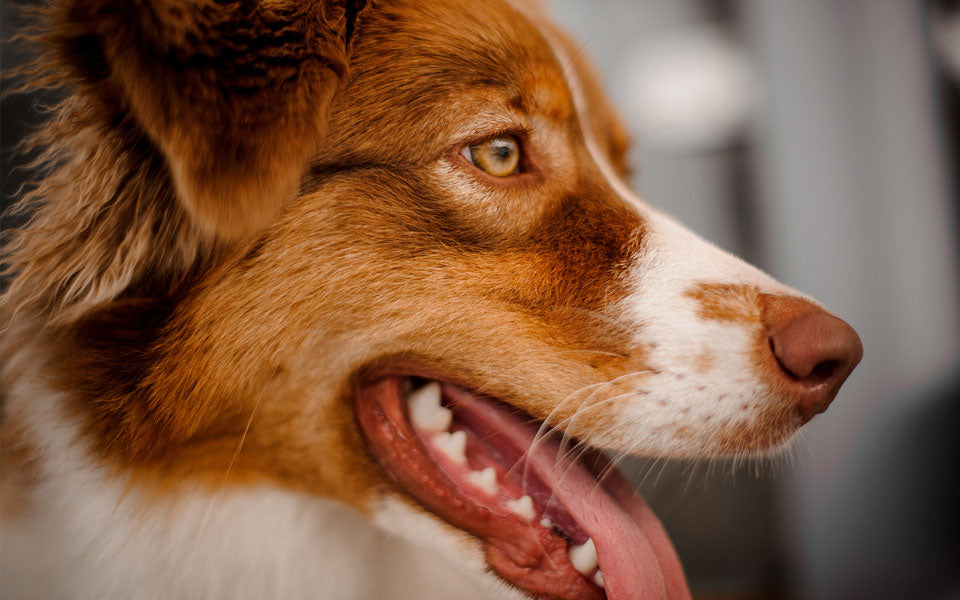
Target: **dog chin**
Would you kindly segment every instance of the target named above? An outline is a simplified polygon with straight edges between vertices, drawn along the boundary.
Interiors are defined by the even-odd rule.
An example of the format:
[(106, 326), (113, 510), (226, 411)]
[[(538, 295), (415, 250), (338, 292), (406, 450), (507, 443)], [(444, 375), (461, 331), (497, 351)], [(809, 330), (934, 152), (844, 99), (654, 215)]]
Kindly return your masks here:
[(373, 524), (388, 535), (403, 540), (412, 546), (414, 554), (423, 551), (425, 565), (413, 573), (405, 572), (404, 578), (416, 577), (418, 581), (411, 588), (421, 587), (435, 594), (442, 588), (438, 583), (443, 580), (452, 580), (450, 596), (467, 600), (495, 598), (499, 600), (528, 600), (531, 596), (508, 583), (491, 571), (485, 559), (482, 544), (478, 539), (462, 529), (458, 529), (420, 506), (411, 496), (399, 491), (390, 491), (383, 494), (371, 507)]

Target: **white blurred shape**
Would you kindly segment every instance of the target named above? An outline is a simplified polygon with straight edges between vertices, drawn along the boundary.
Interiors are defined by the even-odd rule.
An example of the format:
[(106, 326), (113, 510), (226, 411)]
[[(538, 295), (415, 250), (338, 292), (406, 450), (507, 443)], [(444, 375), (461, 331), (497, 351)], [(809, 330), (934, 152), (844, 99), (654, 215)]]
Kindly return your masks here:
[(651, 39), (644, 39), (624, 51), (617, 78), (621, 85), (620, 103), (643, 144), (658, 149), (679, 152), (695, 152), (720, 148), (733, 142), (753, 120), (760, 98), (758, 80), (746, 53), (715, 26), (697, 25), (674, 30)]
[(937, 47), (948, 70), (954, 78), (960, 81), (960, 8), (950, 13), (941, 14), (934, 22), (935, 39)]

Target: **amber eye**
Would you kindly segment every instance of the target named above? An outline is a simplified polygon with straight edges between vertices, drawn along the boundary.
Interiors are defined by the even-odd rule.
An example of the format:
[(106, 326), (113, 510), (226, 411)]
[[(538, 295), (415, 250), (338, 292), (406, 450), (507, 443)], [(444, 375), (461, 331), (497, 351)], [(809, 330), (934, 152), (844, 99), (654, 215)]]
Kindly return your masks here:
[(460, 153), (479, 169), (495, 177), (506, 177), (517, 172), (520, 159), (520, 149), (516, 137), (505, 135), (487, 140), (477, 145), (464, 147)]

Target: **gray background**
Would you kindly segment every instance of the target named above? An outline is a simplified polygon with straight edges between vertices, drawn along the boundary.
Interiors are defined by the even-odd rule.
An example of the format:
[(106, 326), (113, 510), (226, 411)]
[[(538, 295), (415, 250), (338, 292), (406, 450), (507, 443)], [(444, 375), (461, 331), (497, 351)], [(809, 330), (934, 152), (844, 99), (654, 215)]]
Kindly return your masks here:
[[(630, 117), (633, 103), (643, 103), (623, 80), (636, 76), (635, 63), (657, 55), (650, 50), (706, 30), (720, 33), (740, 55), (752, 75), (753, 108), (737, 130), (709, 143), (671, 145), (663, 132), (634, 121), (636, 186), (645, 197), (709, 239), (755, 263), (778, 278), (816, 297), (859, 330), (865, 349), (864, 359), (827, 413), (814, 420), (784, 458), (742, 465), (647, 462), (634, 467), (644, 490), (675, 539), (697, 595), (702, 598), (960, 598), (960, 441), (960, 390), (957, 385), (958, 311), (957, 262), (957, 78), (948, 69), (934, 35), (957, 10), (957, 2), (925, 3), (900, 0), (611, 0), (604, 2), (554, 0), (551, 10), (595, 59), (620, 109)], [(711, 111), (711, 98), (701, 98), (700, 111)]]

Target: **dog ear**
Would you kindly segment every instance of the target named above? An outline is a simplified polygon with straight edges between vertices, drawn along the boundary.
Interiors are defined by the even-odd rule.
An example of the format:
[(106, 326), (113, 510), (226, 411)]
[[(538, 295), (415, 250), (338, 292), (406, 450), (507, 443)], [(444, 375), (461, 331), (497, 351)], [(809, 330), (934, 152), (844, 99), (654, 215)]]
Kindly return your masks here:
[(236, 0), (72, 0), (60, 5), (59, 58), (74, 68), (87, 93), (100, 97), (122, 119), (130, 116), (164, 156), (179, 200), (201, 229), (221, 240), (236, 239), (261, 229), (295, 193), (310, 156), (324, 137), (329, 107), (347, 68), (352, 33), (366, 0)]

